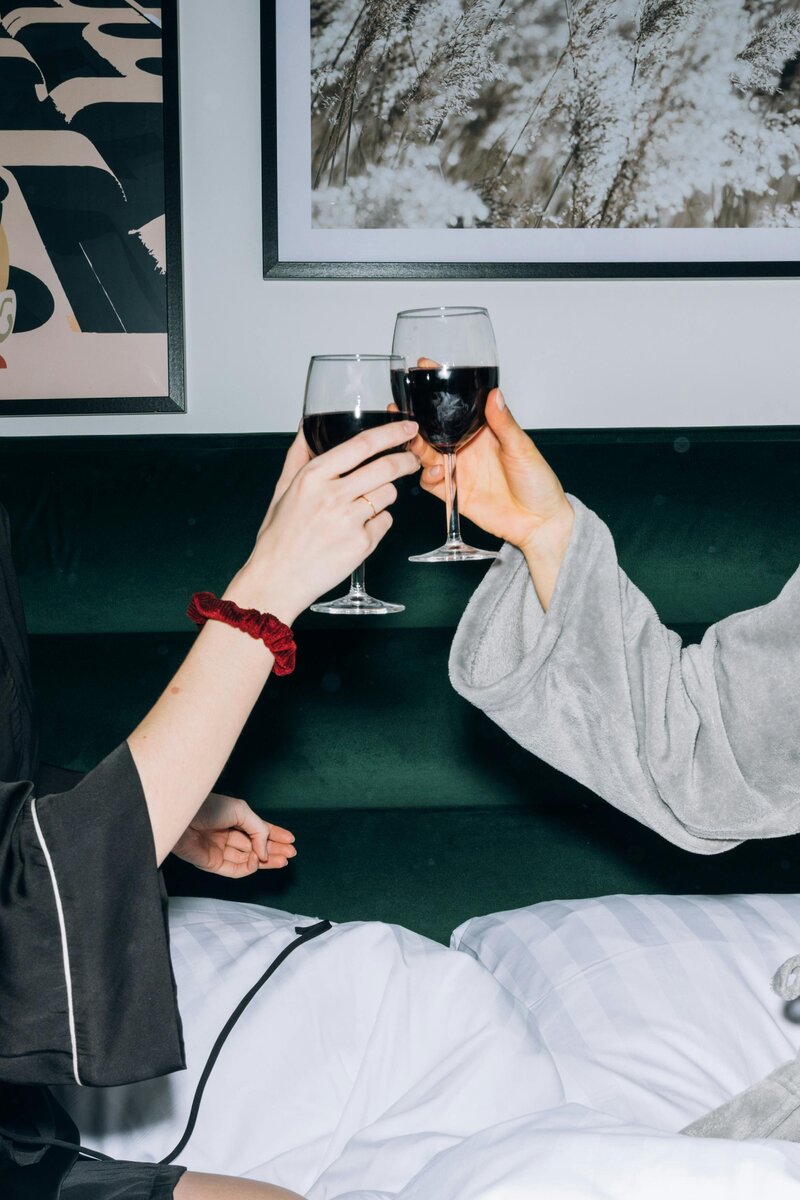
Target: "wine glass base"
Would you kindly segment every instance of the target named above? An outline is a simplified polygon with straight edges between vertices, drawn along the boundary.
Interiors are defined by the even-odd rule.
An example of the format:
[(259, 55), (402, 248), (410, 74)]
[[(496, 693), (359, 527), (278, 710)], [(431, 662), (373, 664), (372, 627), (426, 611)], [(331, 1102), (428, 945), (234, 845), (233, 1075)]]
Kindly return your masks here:
[(409, 562), (424, 563), (475, 561), (492, 560), (498, 558), (498, 552), (494, 551), (475, 548), (460, 542), (448, 542), (433, 551), (409, 557)]
[(381, 601), (372, 597), (365, 593), (355, 594), (350, 594), (332, 601), (318, 603), (311, 605), (310, 611), (329, 615), (362, 616), (368, 616), (389, 615), (404, 612), (406, 606)]

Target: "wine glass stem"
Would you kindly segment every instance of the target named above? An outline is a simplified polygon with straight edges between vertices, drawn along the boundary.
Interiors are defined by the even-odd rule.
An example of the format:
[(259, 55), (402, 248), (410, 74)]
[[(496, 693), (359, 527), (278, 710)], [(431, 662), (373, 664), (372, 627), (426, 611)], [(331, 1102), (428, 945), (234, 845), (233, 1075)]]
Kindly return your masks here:
[(349, 597), (362, 597), (366, 594), (365, 585), (365, 564), (363, 561), (353, 572), (351, 576)]
[(446, 455), (447, 496), (448, 535), (447, 540), (448, 544), (461, 543), (460, 520), (458, 506), (457, 485), (456, 454), (451, 452)]

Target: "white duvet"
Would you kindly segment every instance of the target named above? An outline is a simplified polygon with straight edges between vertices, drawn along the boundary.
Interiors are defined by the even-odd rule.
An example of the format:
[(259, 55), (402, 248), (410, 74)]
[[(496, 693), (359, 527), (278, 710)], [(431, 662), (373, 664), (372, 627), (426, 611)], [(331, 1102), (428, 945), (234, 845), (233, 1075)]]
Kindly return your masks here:
[(685, 1138), (627, 1125), (579, 1106), (567, 1104), (553, 1110), (496, 1126), (469, 1138), (431, 1162), (402, 1191), (356, 1190), (340, 1196), (337, 1200), (600, 1200), (774, 1200), (800, 1197), (800, 1148), (785, 1142), (738, 1143)]
[[(399, 927), (372, 923), (342, 924), (294, 952), (259, 993), (227, 1041), (207, 1087), (194, 1135), (177, 1160), (194, 1170), (244, 1176), (284, 1185), (314, 1200), (575, 1200), (594, 1198), (749, 1200), (762, 1193), (774, 1200), (800, 1196), (800, 1145), (780, 1142), (740, 1143), (691, 1139), (628, 1124), (570, 1103), (532, 1016), (477, 961)], [(167, 1155), (183, 1131), (198, 1077), (217, 1034), (235, 1005), (278, 952), (295, 937), (294, 924), (313, 921), (248, 905), (175, 899), (170, 916), (173, 958), (186, 1040), (188, 1070), (160, 1080), (100, 1091), (65, 1088), (58, 1091), (81, 1129), (83, 1143), (119, 1158), (152, 1161)]]

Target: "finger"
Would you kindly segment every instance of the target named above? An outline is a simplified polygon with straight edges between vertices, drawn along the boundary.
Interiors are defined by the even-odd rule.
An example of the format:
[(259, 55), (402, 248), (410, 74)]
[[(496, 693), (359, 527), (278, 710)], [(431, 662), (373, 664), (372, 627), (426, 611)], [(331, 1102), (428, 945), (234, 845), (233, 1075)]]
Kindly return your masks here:
[(220, 876), (231, 879), (239, 879), (244, 878), (258, 870), (257, 859), (252, 867), (246, 862), (239, 864), (225, 864), (215, 873)]
[(393, 523), (393, 519), (390, 513), (386, 509), (376, 517), (366, 523), (365, 528), (369, 536), (369, 542), (370, 546), (369, 553), (371, 554), (379, 543), (389, 530)]
[(239, 851), (244, 851), (248, 852), (252, 849), (251, 842), (251, 838), (244, 832), (237, 828), (233, 828), (228, 831), (227, 841), (226, 845), (232, 849)]
[(502, 449), (506, 452), (512, 454), (529, 454), (533, 445), (532, 441), (515, 420), (506, 403), (503, 394), (499, 388), (495, 388), (488, 395), (486, 407), (486, 417), (487, 423), (499, 442)]
[(256, 854), (261, 858), (266, 856), (267, 841), (270, 835), (271, 827), (269, 823), (255, 813), (245, 801), (238, 801), (236, 812), (236, 828), (241, 832), (241, 836), (246, 836)]
[(304, 436), (301, 422), (299, 430), (286, 456), (270, 507), (274, 507), (288, 488), (300, 470), (311, 460), (312, 456)]
[(415, 455), (423, 466), (427, 466), (440, 461), (442, 456), (419, 435), (408, 443), (408, 450)]
[[(414, 439), (409, 442), (407, 449), (413, 453), (420, 461), (423, 465), (435, 461), (441, 457), (436, 450), (435, 450), (418, 434)], [(393, 401), (387, 407), (387, 411), (398, 412), (401, 411)], [(429, 362), (433, 360), (419, 360), (422, 362)]]
[(297, 851), (295, 847), (289, 844), (278, 842), (269, 841), (267, 845), (267, 852), (265, 859), (273, 857), (293, 858), (297, 856)]
[(391, 422), (362, 432), (319, 457), (316, 462), (330, 478), (347, 474), (360, 466), (366, 460), (402, 445), (418, 433), (418, 425), (413, 420)]
[(305, 439), (302, 420), (301, 421), (297, 433), (287, 453), (282, 470), (281, 475), (288, 475), (293, 478), (297, 473), (312, 457), (311, 452)]
[(345, 494), (354, 499), (367, 494), (398, 478), (416, 473), (420, 468), (419, 460), (409, 451), (386, 455), (357, 469), (343, 481)]
[(443, 463), (439, 462), (425, 468), (421, 476), (421, 484), (424, 490), (443, 498), (445, 494), (446, 471)]
[(285, 856), (277, 855), (271, 855), (267, 861), (261, 862), (259, 864), (259, 869), (263, 870), (264, 869), (280, 869), (286, 867), (288, 864), (288, 860)]
[(224, 861), (223, 849), (218, 846), (213, 845), (205, 848), (205, 860), (203, 863), (193, 860), (195, 866), (202, 870), (211, 873), (218, 873), (222, 868)]
[(438, 361), (423, 357), (422, 357), (417, 360), (417, 367), (421, 369), (431, 370), (432, 369), (438, 369), (442, 364)]
[[(367, 507), (365, 521), (373, 520), (378, 514), (396, 501), (398, 495), (396, 486), (391, 482), (359, 497), (353, 503), (366, 502)], [(359, 517), (363, 516), (360, 511)]]
[(223, 863), (216, 873), (223, 876), (236, 879), (245, 877), (256, 872), (259, 866), (259, 861), (256, 855), (254, 854), (240, 862), (227, 862)]
[(296, 836), (290, 831), (269, 822), (269, 839), (271, 843), (273, 841), (294, 843)]
[(233, 843), (229, 837), (222, 849), (223, 857), (228, 858), (232, 861), (240, 861), (242, 855), (246, 856), (253, 852), (253, 847), (249, 839), (244, 836), (243, 843)]

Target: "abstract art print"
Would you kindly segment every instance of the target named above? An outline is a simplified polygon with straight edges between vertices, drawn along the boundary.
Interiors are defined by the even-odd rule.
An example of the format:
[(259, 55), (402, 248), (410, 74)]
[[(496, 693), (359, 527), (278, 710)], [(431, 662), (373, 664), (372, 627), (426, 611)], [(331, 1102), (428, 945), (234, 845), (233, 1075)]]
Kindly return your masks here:
[(800, 258), (800, 0), (298, 0), (264, 0), (265, 266), (268, 275), (410, 276), (794, 275)]
[(127, 0), (0, 0), (0, 415), (180, 411), (184, 409), (176, 3)]

